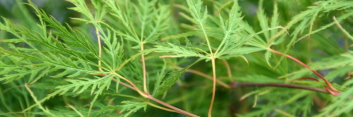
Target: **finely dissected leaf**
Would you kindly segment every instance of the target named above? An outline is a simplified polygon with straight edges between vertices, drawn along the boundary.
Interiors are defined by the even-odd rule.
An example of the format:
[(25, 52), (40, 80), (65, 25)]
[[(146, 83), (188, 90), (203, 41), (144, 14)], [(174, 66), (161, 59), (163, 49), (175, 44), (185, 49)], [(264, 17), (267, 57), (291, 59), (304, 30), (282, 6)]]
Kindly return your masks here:
[(210, 41), (208, 36), (206, 27), (207, 15), (207, 9), (203, 8), (201, 0), (187, 0), (188, 8), (189, 6), (189, 11), (191, 15), (194, 19), (194, 23), (197, 24), (197, 25), (199, 29), (203, 34), (203, 39), (204, 37), (208, 48), (211, 54), (212, 52), (212, 44), (211, 46)]
[[(122, 2), (111, 0), (106, 0), (106, 5), (112, 9), (112, 12), (110, 12), (113, 16), (119, 19), (119, 20), (122, 24), (123, 25), (122, 30), (118, 31), (120, 36), (126, 37), (127, 40), (139, 43), (142, 42), (149, 43), (147, 42), (152, 42), (155, 40), (157, 40), (163, 31), (167, 30), (169, 17), (170, 15), (168, 8), (169, 7), (163, 6), (156, 7), (157, 1), (155, 0), (150, 1), (148, 0), (142, 0), (139, 2), (135, 3), (129, 2), (125, 2), (130, 6), (129, 8), (125, 8), (124, 3)], [(136, 18), (136, 20), (128, 20), (128, 18)], [(137, 27), (132, 27), (134, 25)], [(125, 10), (125, 9), (129, 9), (130, 10)], [(135, 14), (136, 12), (136, 15), (132, 15)]]
[(162, 80), (164, 81), (160, 80), (158, 81), (160, 82), (157, 82), (158, 87), (155, 88), (158, 88), (154, 91), (154, 95), (160, 95), (164, 93), (175, 84), (176, 81), (181, 77), (182, 77), (182, 73), (183, 75), (186, 71), (188, 69), (193, 65), (197, 63), (203, 59), (199, 59), (195, 61), (191, 64), (180, 70), (172, 72), (167, 75), (170, 77), (166, 77)]
[(335, 97), (336, 99), (336, 101), (331, 104), (323, 109), (323, 112), (315, 116), (319, 117), (323, 117), (328, 115), (331, 116), (335, 116), (342, 115), (344, 113), (351, 112), (351, 111), (353, 108), (353, 104), (351, 103), (346, 103), (349, 102), (351, 100), (352, 96), (353, 88), (351, 88), (353, 82), (351, 80), (347, 82), (343, 85), (347, 86), (347, 90), (345, 90), (345, 93), (337, 97)]
[(122, 110), (121, 111), (124, 115), (122, 116), (126, 117), (132, 114), (133, 113), (137, 112), (139, 110), (147, 107), (147, 104), (145, 103), (140, 102), (126, 101), (121, 102), (124, 104), (122, 105), (121, 106)]
[[(352, 56), (351, 52), (349, 52), (339, 56), (334, 56), (322, 59), (321, 61), (315, 62), (311, 64), (310, 64), (314, 69), (318, 70), (323, 69), (327, 69), (342, 68), (344, 68), (340, 70), (345, 70), (346, 67), (351, 67), (352, 65), (352, 59), (350, 59), (353, 55)], [(283, 76), (289, 76), (294, 75), (294, 77), (292, 76), (293, 78), (297, 78), (302, 76), (308, 73), (309, 73), (309, 71), (305, 69), (302, 69), (300, 70)], [(334, 78), (332, 77), (327, 77), (330, 78)]]
[(263, 51), (264, 49), (256, 47), (241, 47), (239, 48), (233, 48), (232, 51), (224, 52), (223, 55), (224, 53), (223, 57), (219, 57), (223, 59), (224, 58), (238, 57), (249, 54), (256, 52)]
[[(263, 0), (260, 1), (260, 6), (257, 12), (257, 16), (260, 24), (261, 29), (268, 29), (269, 27), (268, 19), (267, 18), (262, 7), (263, 6), (262, 3), (263, 5)], [(266, 39), (269, 39), (270, 37), (270, 32), (265, 32), (264, 34)]]
[(234, 45), (231, 43), (239, 43), (240, 41), (240, 39), (237, 34), (239, 34), (238, 30), (242, 30), (243, 27), (242, 26), (243, 24), (240, 10), (240, 6), (238, 5), (238, 1), (235, 0), (231, 9), (229, 13), (230, 15), (227, 20), (223, 21), (225, 20), (221, 17), (220, 18), (221, 27), (224, 33), (224, 35), (222, 41), (218, 47), (216, 51), (216, 54), (218, 51), (220, 55), (217, 56), (222, 56), (223, 52), (226, 50), (231, 50), (228, 48), (234, 48)]
[(87, 78), (79, 80), (72, 79), (66, 80), (71, 84), (66, 85), (62, 85), (57, 87), (55, 92), (58, 92), (59, 94), (63, 94), (70, 91), (71, 92), (78, 94), (79, 94), (85, 91), (89, 91), (87, 90), (90, 89), (90, 93), (93, 94), (99, 95), (100, 94), (106, 89), (108, 89), (112, 81), (113, 77), (112, 75), (109, 75), (101, 78), (91, 79), (87, 79)]
[(157, 117), (172, 116), (211, 116), (218, 117), (237, 116), (244, 117), (267, 116), (300, 116), (304, 117), (345, 116), (353, 116), (352, 90), (353, 62), (352, 28), (353, 2), (349, 0), (298, 0), (294, 1), (282, 0), (269, 1), (235, 0), (94, 0), (59, 0), (37, 1), (9, 0), (0, 3), (0, 116), (98, 116), (153, 116)]
[(265, 56), (266, 63), (270, 66), (272, 66), (270, 62), (271, 57), (272, 53), (270, 51), (266, 51)]
[(193, 49), (192, 51), (192, 48), (186, 48), (182, 47), (169, 43), (167, 45), (157, 46), (156, 48), (157, 50), (155, 51), (160, 52), (167, 53), (169, 54), (164, 57), (192, 57), (207, 58), (207, 57), (199, 52), (197, 52), (198, 50)]

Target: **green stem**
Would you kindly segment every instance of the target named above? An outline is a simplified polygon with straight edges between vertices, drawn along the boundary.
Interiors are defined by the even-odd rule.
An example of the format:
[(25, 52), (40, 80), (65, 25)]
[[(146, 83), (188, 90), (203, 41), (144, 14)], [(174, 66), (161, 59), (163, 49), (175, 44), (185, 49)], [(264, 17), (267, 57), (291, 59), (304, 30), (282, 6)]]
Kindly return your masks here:
[(213, 75), (213, 81), (212, 92), (212, 96), (208, 112), (208, 117), (212, 117), (212, 111), (215, 98), (216, 92), (216, 85), (217, 81), (216, 76), (216, 69), (215, 60), (214, 56), (211, 56), (212, 69)]

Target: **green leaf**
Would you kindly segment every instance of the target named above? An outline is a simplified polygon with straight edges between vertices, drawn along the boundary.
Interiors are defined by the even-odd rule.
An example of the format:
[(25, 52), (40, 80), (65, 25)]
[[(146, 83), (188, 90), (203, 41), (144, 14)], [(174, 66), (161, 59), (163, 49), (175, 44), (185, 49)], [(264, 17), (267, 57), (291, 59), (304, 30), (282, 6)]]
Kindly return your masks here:
[[(203, 59), (199, 59), (195, 61), (191, 64), (180, 70), (179, 70), (169, 73), (167, 77), (163, 78), (163, 82), (160, 82), (159, 86), (157, 88), (159, 89), (155, 89), (154, 95), (160, 95), (164, 93), (173, 86), (178, 79), (180, 79), (180, 78), (186, 71), (188, 69), (195, 64), (202, 60)], [(160, 81), (162, 81), (161, 79)]]
[(272, 65), (270, 61), (271, 61), (271, 57), (272, 53), (271, 51), (266, 51), (265, 54), (265, 60), (268, 66), (272, 67)]
[(132, 114), (138, 111), (139, 110), (144, 108), (145, 109), (147, 108), (147, 104), (142, 102), (128, 101), (123, 101), (122, 104), (124, 105), (121, 105), (122, 110), (120, 111), (122, 112), (124, 117), (127, 117)]
[[(259, 5), (260, 3), (257, 13), (257, 17), (259, 21), (261, 29), (263, 30), (265, 29), (269, 29), (268, 19), (267, 18), (265, 14), (262, 5), (263, 7), (262, 3), (263, 5), (263, 0), (260, 0)], [(264, 34), (266, 39), (269, 39), (270, 37), (270, 32), (265, 32)]]
[(192, 50), (192, 48), (186, 48), (172, 44), (173, 43), (169, 43), (166, 45), (160, 45), (156, 46), (156, 52), (167, 53), (169, 54), (164, 56), (165, 57), (197, 57), (205, 59), (208, 58), (207, 56), (200, 54), (201, 53), (197, 51), (199, 50)]

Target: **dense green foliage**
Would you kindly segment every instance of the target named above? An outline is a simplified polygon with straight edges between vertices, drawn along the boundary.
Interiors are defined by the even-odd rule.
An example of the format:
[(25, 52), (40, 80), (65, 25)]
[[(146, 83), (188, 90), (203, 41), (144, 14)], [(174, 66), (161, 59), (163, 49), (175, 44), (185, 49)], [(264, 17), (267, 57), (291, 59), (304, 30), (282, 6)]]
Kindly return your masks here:
[(264, 116), (319, 116), (353, 116), (353, 58), (352, 44), (353, 22), (353, 1), (347, 0), (221, 0), (71, 0), (64, 1), (51, 0), (38, 6), (37, 2), (17, 0), (10, 0), (13, 6), (0, 5), (0, 80), (0, 116), (64, 116), (144, 116), (159, 117), (184, 115), (189, 116), (213, 116), (218, 117), (237, 116), (241, 117)]

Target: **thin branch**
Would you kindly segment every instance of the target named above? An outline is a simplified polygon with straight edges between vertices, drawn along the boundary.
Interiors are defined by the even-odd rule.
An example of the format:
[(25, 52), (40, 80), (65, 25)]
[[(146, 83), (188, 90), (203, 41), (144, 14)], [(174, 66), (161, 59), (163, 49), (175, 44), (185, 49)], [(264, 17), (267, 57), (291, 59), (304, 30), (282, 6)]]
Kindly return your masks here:
[[(143, 88), (145, 93), (148, 93), (147, 86), (147, 74), (145, 60), (145, 55), (143, 54), (141, 54), (142, 69), (143, 71)], [(142, 53), (144, 50), (144, 42), (142, 42), (140, 43), (141, 51)]]
[[(336, 18), (337, 17), (333, 17), (333, 19), (336, 24), (339, 28), (345, 35), (347, 37), (352, 40), (353, 40), (353, 36), (351, 34), (350, 35), (348, 31), (343, 28), (343, 27)], [(348, 40), (346, 37), (344, 41), (346, 41), (344, 43), (346, 44), (344, 45), (346, 50), (350, 50), (348, 49), (350, 48), (348, 44), (349, 44)], [(351, 46), (352, 48), (352, 45)]]
[(270, 45), (272, 41), (273, 41), (283, 34), (283, 32), (286, 32), (287, 35), (291, 35), (290, 34), (287, 28), (286, 28), (282, 26), (278, 26), (277, 30), (278, 29), (283, 29), (275, 34), (276, 35), (271, 36), (267, 43), (268, 47)]
[(304, 67), (308, 69), (323, 80), (324, 80), (324, 81), (330, 90), (332, 90), (332, 92), (336, 95), (340, 94), (341, 92), (334, 88), (330, 82), (319, 73), (318, 72), (314, 70), (309, 66), (297, 59), (291, 56), (278, 51), (274, 50), (270, 48), (270, 52), (271, 51), (276, 54), (284, 56), (298, 63)]
[[(211, 76), (199, 71), (191, 69), (189, 69), (185, 72), (188, 72), (201, 76), (210, 80), (212, 80), (212, 76)], [(231, 87), (229, 85), (218, 79), (217, 78), (216, 82), (223, 87), (228, 89)]]
[[(121, 78), (129, 83), (130, 84), (127, 84), (123, 82), (120, 82), (118, 83), (129, 88), (137, 92), (142, 96), (146, 98), (154, 101), (158, 103), (175, 111), (178, 113), (193, 117), (199, 117), (199, 116), (189, 112), (183, 110), (169, 104), (157, 99), (158, 98), (155, 98), (151, 95), (148, 93), (144, 93), (135, 86), (131, 81), (117, 73), (113, 72), (112, 73), (120, 78)], [(118, 80), (114, 79), (112, 81), (116, 82)]]
[(147, 93), (147, 98), (152, 100), (158, 103), (174, 110), (182, 114), (192, 117), (199, 117), (199, 116), (186, 111), (180, 109), (176, 107), (164, 102), (153, 97), (152, 95), (148, 94)]
[[(329, 93), (329, 92), (325, 90), (320, 88), (316, 88), (299, 85), (290, 84), (276, 83), (254, 83), (238, 82), (234, 82), (229, 85), (219, 80), (217, 80), (217, 84), (218, 83), (224, 87), (227, 88), (233, 89), (243, 87), (253, 87), (257, 86), (262, 87), (276, 87), (289, 88), (300, 89), (312, 91), (325, 93)], [(194, 70), (190, 69), (187, 72), (193, 73), (204, 77), (210, 80), (212, 80), (212, 76), (210, 76), (206, 74), (199, 71)], [(310, 79), (315, 81), (319, 81), (318, 80), (310, 77), (302, 77), (304, 78), (294, 79), (297, 80), (301, 80)]]
[(216, 92), (216, 83), (217, 81), (216, 76), (216, 72), (215, 57), (213, 56), (211, 56), (212, 69), (213, 79), (212, 95), (212, 96), (208, 112), (208, 117), (212, 117), (212, 111), (215, 98)]
[(171, 109), (160, 106), (152, 103), (148, 101), (146, 103), (151, 106), (159, 109), (171, 112), (180, 113)]
[[(161, 107), (157, 105), (156, 105), (152, 107), (158, 106), (157, 108), (168, 111), (173, 112), (174, 112), (186, 115), (192, 117), (199, 117), (199, 116), (186, 111), (180, 109), (176, 107), (162, 101), (158, 99), (153, 97), (152, 95), (148, 94), (143, 94), (146, 95), (142, 97), (147, 97), (145, 98), (150, 99), (160, 104), (169, 108), (170, 108), (170, 109), (168, 109)], [(138, 92), (136, 89), (129, 85), (123, 82), (120, 82), (118, 83), (129, 88)], [(117, 80), (112, 80), (115, 81)], [(173, 110), (169, 110), (171, 109), (172, 109)]]
[(142, 92), (136, 85), (126, 78), (119, 74), (115, 72), (113, 72), (111, 73), (117, 76), (130, 84), (131, 89), (132, 89), (138, 92), (141, 96), (146, 97), (145, 93)]
[(207, 34), (203, 24), (201, 23), (200, 22), (200, 26), (206, 41), (208, 48), (210, 52), (210, 56), (211, 54), (213, 57), (214, 54), (212, 50), (212, 48)]
[(69, 108), (70, 108), (76, 112), (80, 117), (84, 117), (82, 113), (79, 111), (73, 106), (69, 104), (67, 104)]
[(343, 27), (336, 18), (337, 17), (333, 17), (333, 19), (336, 24), (339, 28), (349, 39), (353, 40), (353, 36), (351, 34), (350, 35), (348, 31), (343, 28)]
[(293, 79), (294, 80), (304, 80), (308, 79), (313, 80), (319, 82), (319, 80), (312, 77), (301, 77), (303, 78)]
[(102, 48), (101, 39), (100, 38), (98, 29), (96, 28), (95, 30), (97, 38), (98, 44), (98, 58), (99, 56), (98, 64), (98, 68), (100, 72), (103, 72), (102, 67), (102, 60), (101, 62), (102, 54)]
[(310, 87), (299, 85), (291, 84), (275, 83), (249, 83), (241, 82), (243, 83), (237, 82), (235, 82), (231, 84), (232, 88), (247, 87), (274, 87), (289, 88), (300, 89), (312, 91), (316, 92), (329, 93), (329, 92), (325, 90), (320, 88), (316, 88)]
[(38, 105), (38, 107), (46, 113), (52, 116), (54, 115), (47, 109), (43, 107), (40, 101), (38, 101), (37, 97), (35, 95), (31, 89), (30, 90), (29, 83), (25, 83), (25, 87), (30, 94), (34, 101), (35, 101), (36, 105)]
[[(133, 89), (135, 89), (133, 87), (123, 82), (120, 82), (118, 83), (128, 88)], [(117, 82), (117, 80), (116, 79), (112, 79), (112, 81)]]
[(173, 55), (162, 55), (164, 56), (160, 56), (160, 58), (176, 58), (181, 57), (183, 56)]
[(228, 77), (231, 82), (233, 80), (231, 79), (232, 77), (232, 73), (231, 68), (229, 64), (226, 60), (222, 60), (222, 63), (225, 65), (227, 72)]

